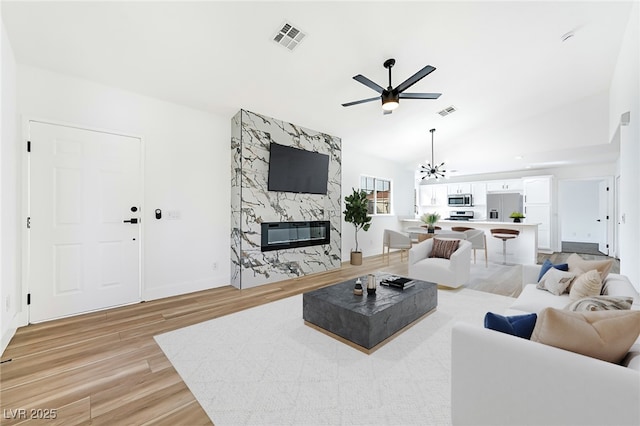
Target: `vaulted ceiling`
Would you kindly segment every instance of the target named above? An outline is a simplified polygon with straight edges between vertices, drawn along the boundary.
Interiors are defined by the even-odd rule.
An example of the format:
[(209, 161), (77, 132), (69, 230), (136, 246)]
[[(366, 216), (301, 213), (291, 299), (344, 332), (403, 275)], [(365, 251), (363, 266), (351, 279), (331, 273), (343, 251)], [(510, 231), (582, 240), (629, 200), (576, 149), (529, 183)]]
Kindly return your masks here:
[[(430, 161), (430, 128), (435, 128), (435, 161), (443, 161), (459, 175), (615, 161), (618, 147), (609, 140), (608, 91), (622, 39), (630, 14), (633, 1), (542, 1), (284, 2), (145, 2), (2, 2), (2, 17), (18, 63), (40, 67), (121, 88), (228, 117), (242, 108), (339, 136), (347, 146), (414, 167), (418, 162)], [(437, 69), (412, 87), (409, 92), (441, 92), (438, 100), (401, 100), (399, 108), (391, 115), (383, 115), (378, 101), (344, 108), (341, 103), (376, 96), (375, 92), (351, 78), (360, 73), (386, 88), (388, 76), (382, 65), (387, 58), (396, 58), (393, 74), (394, 86), (428, 64)], [(272, 40), (284, 22), (290, 22), (307, 35), (292, 52)], [(457, 110), (444, 117), (437, 112), (452, 106)], [(573, 36), (563, 42), (563, 35), (571, 32)]]

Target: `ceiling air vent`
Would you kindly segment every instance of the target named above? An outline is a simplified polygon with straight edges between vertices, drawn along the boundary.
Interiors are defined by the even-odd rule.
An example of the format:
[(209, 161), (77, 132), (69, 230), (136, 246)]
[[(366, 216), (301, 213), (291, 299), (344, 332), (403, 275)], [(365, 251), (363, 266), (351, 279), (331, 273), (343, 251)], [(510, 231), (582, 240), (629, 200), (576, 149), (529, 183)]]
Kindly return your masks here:
[(454, 106), (450, 106), (438, 112), (438, 114), (439, 114), (444, 117), (456, 111), (456, 109)]
[(286, 22), (279, 28), (281, 28), (275, 35), (273, 39), (275, 42), (291, 51), (295, 49), (299, 45), (306, 35), (300, 30), (292, 25), (291, 23)]

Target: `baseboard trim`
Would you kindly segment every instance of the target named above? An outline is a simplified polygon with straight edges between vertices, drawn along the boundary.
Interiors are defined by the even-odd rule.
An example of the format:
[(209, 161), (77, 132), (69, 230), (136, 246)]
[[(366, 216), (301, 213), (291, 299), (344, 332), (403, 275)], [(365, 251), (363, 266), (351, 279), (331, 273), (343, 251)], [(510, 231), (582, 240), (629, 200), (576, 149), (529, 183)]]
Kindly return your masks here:
[(179, 283), (157, 288), (143, 289), (142, 300), (144, 301), (148, 301), (186, 294), (195, 292), (229, 285), (228, 278), (225, 280), (200, 280), (196, 281)]
[[(14, 328), (12, 327), (4, 332), (0, 341), (0, 354), (3, 354), (11, 340), (15, 334), (18, 328)], [(1, 359), (1, 361), (6, 361), (3, 359)]]

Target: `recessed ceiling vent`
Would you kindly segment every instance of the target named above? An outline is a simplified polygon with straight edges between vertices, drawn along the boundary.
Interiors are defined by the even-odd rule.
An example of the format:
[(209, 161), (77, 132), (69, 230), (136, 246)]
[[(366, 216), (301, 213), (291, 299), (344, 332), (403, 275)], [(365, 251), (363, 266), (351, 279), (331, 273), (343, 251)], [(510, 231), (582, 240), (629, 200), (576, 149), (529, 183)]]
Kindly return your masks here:
[(448, 115), (451, 114), (456, 111), (456, 108), (454, 106), (450, 106), (438, 112), (439, 115), (443, 116), (443, 117)]
[(273, 39), (275, 42), (291, 51), (295, 49), (301, 42), (305, 38), (306, 34), (299, 29), (294, 26), (290, 23), (285, 21), (281, 28), (275, 35)]

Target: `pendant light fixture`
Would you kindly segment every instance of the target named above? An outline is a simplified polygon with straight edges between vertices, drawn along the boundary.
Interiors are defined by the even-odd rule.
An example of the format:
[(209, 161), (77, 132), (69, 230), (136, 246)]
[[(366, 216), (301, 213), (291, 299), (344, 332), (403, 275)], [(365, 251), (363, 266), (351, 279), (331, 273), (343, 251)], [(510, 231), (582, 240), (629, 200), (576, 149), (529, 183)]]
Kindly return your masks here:
[(427, 166), (421, 164), (419, 172), (423, 174), (422, 180), (433, 178), (437, 179), (444, 176), (444, 172), (445, 174), (447, 170), (441, 169), (444, 165), (444, 161), (438, 165), (435, 164), (434, 157), (434, 133), (436, 129), (430, 129), (431, 135), (431, 163), (428, 163)]

